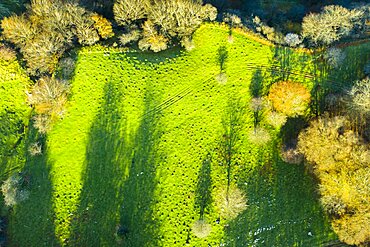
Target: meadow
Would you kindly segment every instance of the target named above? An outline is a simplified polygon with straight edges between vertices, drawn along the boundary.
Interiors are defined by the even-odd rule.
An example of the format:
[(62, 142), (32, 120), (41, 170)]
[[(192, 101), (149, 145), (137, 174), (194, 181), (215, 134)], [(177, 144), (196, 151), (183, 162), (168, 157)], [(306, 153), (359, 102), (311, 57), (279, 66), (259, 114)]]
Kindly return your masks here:
[[(325, 90), (329, 90), (331, 80), (342, 85), (359, 75), (344, 73), (342, 78), (334, 78), (328, 69), (317, 70), (313, 62), (315, 58), (312, 54), (260, 44), (241, 32), (234, 32), (231, 42), (228, 27), (214, 24), (204, 24), (194, 35), (195, 48), (188, 52), (175, 47), (158, 54), (139, 52), (134, 49), (123, 52), (117, 49), (98, 46), (82, 48), (76, 52), (76, 66), (71, 84), (72, 88), (65, 115), (46, 136), (39, 135), (30, 125), (26, 129), (21, 151), (16, 155), (24, 165), (14, 167), (30, 177), (30, 198), (10, 210), (8, 235), (11, 246), (238, 246), (319, 246), (337, 239), (319, 205), (315, 179), (303, 166), (284, 163), (279, 154), (281, 141), (293, 137), (305, 124), (303, 119), (290, 119), (282, 129), (275, 129), (262, 120), (261, 124), (269, 130), (272, 140), (265, 146), (256, 146), (248, 141), (248, 133), (253, 127), (253, 113), (250, 108), (250, 102), (256, 85), (264, 95), (272, 83), (281, 80), (299, 81), (313, 91), (316, 80), (321, 80)], [(221, 218), (214, 201), (221, 189), (227, 186), (228, 182), (244, 191), (248, 199), (248, 208), (231, 222)], [(366, 52), (356, 53), (356, 48), (348, 48), (345, 70), (357, 71), (366, 60), (365, 55), (370, 46), (366, 44), (360, 48)], [(202, 217), (213, 226), (211, 234), (202, 240), (191, 233), (192, 223)], [(220, 46), (227, 50), (228, 55), (223, 70), (227, 76), (227, 82), (214, 79), (220, 72)], [(43, 156), (30, 156), (27, 152), (28, 146), (35, 142), (43, 143)], [(17, 79), (19, 85), (13, 88), (15, 96), (27, 86), (27, 79)], [(20, 103), (23, 116), (29, 114), (25, 105)], [(315, 113), (313, 109), (307, 112), (307, 118)], [(205, 198), (203, 194), (210, 194), (211, 198)], [(8, 167), (1, 174), (7, 174)]]

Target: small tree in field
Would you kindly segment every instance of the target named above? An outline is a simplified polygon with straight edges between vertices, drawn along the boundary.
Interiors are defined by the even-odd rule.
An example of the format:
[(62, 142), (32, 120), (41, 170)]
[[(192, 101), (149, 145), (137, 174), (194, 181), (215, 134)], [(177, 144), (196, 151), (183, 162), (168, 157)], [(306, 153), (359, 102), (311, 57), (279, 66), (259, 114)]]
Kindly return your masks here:
[(247, 200), (244, 194), (240, 189), (235, 186), (231, 186), (227, 188), (223, 188), (219, 193), (217, 198), (216, 199), (216, 203), (220, 211), (220, 215), (224, 218), (228, 220), (232, 220), (234, 219), (242, 212), (247, 208)]
[(346, 54), (341, 49), (337, 48), (330, 48), (325, 52), (324, 57), (328, 63), (330, 65), (335, 68), (337, 68), (342, 64), (346, 57)]
[(5, 205), (11, 207), (29, 198), (29, 193), (28, 191), (21, 188), (22, 186), (22, 179), (19, 175), (15, 174), (11, 176), (6, 180), (5, 180), (1, 187), (2, 192), (4, 196)]
[(287, 81), (284, 81), (273, 84), (269, 91), (267, 99), (271, 102), (274, 109), (275, 110), (289, 117), (294, 117), (299, 115), (303, 115), (308, 106), (310, 102), (310, 93), (305, 86), (301, 84), (293, 82)]
[(210, 233), (212, 229), (210, 224), (209, 224), (204, 220), (200, 219), (200, 220), (195, 221), (192, 227), (192, 230), (193, 234), (199, 238), (207, 238)]

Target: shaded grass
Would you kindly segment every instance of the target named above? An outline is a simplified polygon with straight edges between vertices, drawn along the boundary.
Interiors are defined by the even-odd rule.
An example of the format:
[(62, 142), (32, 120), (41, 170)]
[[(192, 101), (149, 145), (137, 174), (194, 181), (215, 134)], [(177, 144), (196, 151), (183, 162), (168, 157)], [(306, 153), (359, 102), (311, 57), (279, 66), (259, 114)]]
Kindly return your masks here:
[[(30, 193), (29, 198), (11, 209), (11, 215), (9, 227), (10, 239), (9, 237), (10, 246), (29, 246), (35, 244), (38, 246), (59, 246), (54, 234), (54, 214), (52, 198), (52, 193), (53, 189), (50, 174), (50, 162), (48, 159), (48, 150), (45, 137), (38, 135), (37, 130), (30, 128), (28, 132), (27, 141), (25, 149), (26, 163), (22, 171), (22, 176), (27, 178), (28, 184), (26, 188)], [(43, 147), (43, 154), (39, 156), (30, 156), (27, 151), (29, 146), (35, 142), (40, 143)]]
[(248, 196), (248, 209), (236, 219), (230, 223), (226, 231), (225, 246), (316, 246), (320, 246), (325, 242), (331, 239), (337, 239), (327, 224), (327, 220), (323, 214), (319, 203), (315, 189), (315, 182), (307, 174), (302, 165), (293, 165), (287, 164), (281, 161), (277, 152), (276, 148), (273, 147), (260, 152), (261, 156), (262, 166), (261, 166), (249, 173), (240, 174), (246, 179), (238, 186), (244, 190)]
[(80, 203), (72, 222), (72, 232), (70, 240), (66, 241), (69, 245), (77, 246), (81, 243), (88, 243), (94, 246), (102, 246), (114, 243), (116, 227), (118, 225), (119, 217), (116, 212), (120, 209), (122, 201), (120, 188), (125, 177), (125, 172), (127, 164), (125, 148), (126, 150), (128, 143), (125, 136), (120, 133), (125, 131), (124, 126), (125, 122), (120, 112), (120, 102), (122, 95), (110, 79), (106, 84), (104, 90), (104, 98), (99, 111), (90, 129), (86, 151), (85, 169), (83, 172), (83, 184), (80, 199)]

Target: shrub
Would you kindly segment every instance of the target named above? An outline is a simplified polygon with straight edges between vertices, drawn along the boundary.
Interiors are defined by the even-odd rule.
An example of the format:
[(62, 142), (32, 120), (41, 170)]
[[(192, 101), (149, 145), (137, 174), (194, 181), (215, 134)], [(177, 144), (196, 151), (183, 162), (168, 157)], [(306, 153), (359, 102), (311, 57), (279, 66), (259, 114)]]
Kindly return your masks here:
[(258, 126), (253, 129), (249, 131), (248, 138), (251, 143), (256, 145), (261, 146), (267, 144), (271, 139), (271, 137), (268, 131), (265, 129), (261, 127)]
[(192, 231), (195, 236), (199, 238), (204, 238), (208, 237), (211, 231), (211, 225), (209, 224), (204, 220), (200, 219), (200, 220), (195, 221), (192, 227)]
[(96, 14), (93, 14), (91, 17), (94, 22), (94, 27), (98, 32), (101, 38), (105, 39), (110, 38), (114, 36), (112, 25), (108, 20), (100, 15)]
[(272, 126), (277, 129), (282, 127), (285, 124), (287, 120), (287, 116), (283, 114), (274, 111), (270, 111), (267, 116), (267, 122)]
[(146, 18), (148, 14), (148, 7), (149, 1), (143, 0), (117, 0), (114, 5), (113, 10), (115, 19), (119, 25), (128, 26), (129, 26), (136, 21), (139, 20)]
[(302, 43), (302, 41), (298, 34), (293, 33), (289, 33), (285, 36), (284, 40), (286, 44), (292, 47), (295, 47)]
[(234, 186), (230, 186), (229, 189), (225, 188), (221, 189), (216, 200), (217, 207), (218, 207), (220, 211), (220, 215), (224, 218), (228, 220), (232, 220), (234, 219), (242, 212), (247, 208), (247, 200), (245, 196), (241, 190)]
[(140, 31), (136, 29), (132, 29), (129, 33), (122, 34), (119, 39), (121, 45), (125, 46), (133, 42), (138, 41), (141, 36), (141, 32)]
[(58, 116), (62, 116), (64, 112), (64, 105), (67, 100), (67, 95), (69, 91), (69, 85), (65, 81), (61, 81), (54, 78), (47, 77), (43, 77), (35, 84), (32, 90), (31, 94), (28, 95), (28, 102), (35, 107), (36, 113), (45, 115), (49, 115), (52, 119)]
[(181, 45), (188, 51), (190, 51), (194, 49), (195, 47), (195, 45), (191, 37), (184, 37), (181, 41)]
[(3, 185), (1, 187), (2, 192), (4, 196), (5, 205), (9, 207), (11, 207), (29, 198), (29, 192), (21, 188), (22, 183), (22, 179), (19, 175), (15, 174), (14, 174), (4, 181)]
[(285, 115), (289, 117), (294, 117), (299, 115), (303, 115), (308, 106), (310, 102), (310, 92), (301, 84), (293, 82), (287, 81), (284, 81), (273, 84), (269, 91), (267, 99), (271, 102), (273, 107), (276, 111)]
[(0, 59), (1, 59), (5, 61), (14, 61), (16, 58), (16, 52), (10, 48), (2, 44), (0, 44)]
[(75, 67), (75, 61), (73, 58), (67, 57), (62, 59), (59, 62), (58, 78), (62, 79), (63, 80), (68, 80), (72, 79), (74, 73)]
[(51, 128), (52, 121), (50, 116), (43, 114), (39, 114), (33, 117), (34, 124), (33, 122), (34, 129), (35, 128), (36, 128), (40, 134), (46, 134)]
[(158, 52), (167, 49), (167, 45), (168, 39), (163, 35), (159, 33), (158, 32), (155, 28), (155, 27), (151, 21), (146, 21), (143, 26), (143, 38), (138, 42), (139, 49), (144, 50), (149, 50), (149, 49), (155, 52)]
[(227, 77), (226, 73), (219, 73), (221, 74), (217, 74), (215, 78), (216, 80), (217, 81), (221, 84), (226, 84), (227, 82), (228, 77)]
[(265, 107), (265, 103), (263, 99), (258, 97), (255, 97), (254, 99), (253, 97), (250, 103), (250, 109), (255, 112), (263, 110)]
[(284, 162), (291, 164), (300, 164), (303, 162), (304, 158), (303, 154), (296, 149), (297, 148), (290, 148), (282, 147), (281, 152), (281, 157)]
[(28, 150), (32, 157), (33, 156), (34, 156), (42, 154), (42, 148), (41, 144), (40, 144), (36, 142), (37, 143), (32, 143), (29, 148)]
[(368, 77), (364, 79), (356, 82), (352, 88), (348, 93), (350, 100), (348, 103), (349, 108), (357, 113), (368, 115), (370, 114), (370, 78)]
[(210, 4), (205, 4), (205, 5), (201, 7), (200, 15), (203, 20), (213, 21), (216, 20), (217, 16), (217, 8), (213, 6)]
[(335, 68), (337, 68), (342, 64), (346, 57), (346, 55), (341, 49), (337, 48), (330, 48), (325, 52), (324, 57), (329, 65)]
[(359, 10), (349, 10), (341, 6), (331, 5), (325, 7), (321, 13), (312, 13), (308, 15), (303, 18), (302, 27), (302, 35), (310, 40), (314, 44), (328, 45), (335, 41), (339, 40), (343, 37), (348, 36), (353, 29), (356, 25), (360, 24), (361, 20), (363, 17), (363, 12)]

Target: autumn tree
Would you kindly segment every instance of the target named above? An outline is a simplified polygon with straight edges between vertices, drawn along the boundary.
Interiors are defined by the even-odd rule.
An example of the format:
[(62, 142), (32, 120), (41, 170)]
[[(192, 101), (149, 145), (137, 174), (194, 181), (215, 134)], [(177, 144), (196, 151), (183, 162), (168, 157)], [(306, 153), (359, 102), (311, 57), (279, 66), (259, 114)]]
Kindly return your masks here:
[(96, 43), (100, 38), (108, 38), (112, 36), (112, 28), (108, 20), (102, 17), (88, 11), (77, 4), (72, 2), (45, 0), (32, 0), (25, 14), (18, 16), (13, 16), (3, 19), (1, 25), (5, 39), (13, 43), (20, 49), (27, 64), (28, 71), (31, 75), (40, 76), (53, 73), (57, 63), (64, 51), (70, 48), (74, 45), (76, 40), (83, 45), (90, 45)]
[(267, 98), (272, 104), (273, 109), (280, 113), (281, 113), (289, 117), (294, 117), (299, 115), (303, 115), (308, 106), (310, 102), (310, 93), (306, 87), (299, 83), (287, 81), (284, 81), (273, 84), (269, 91)]
[(58, 117), (62, 116), (64, 111), (64, 104), (66, 103), (69, 90), (69, 86), (67, 82), (48, 77), (43, 77), (34, 85), (32, 91), (28, 95), (28, 101), (30, 105), (34, 106), (35, 110), (37, 114), (47, 115), (51, 117), (52, 119)]
[(364, 11), (354, 9), (352, 10), (347, 9), (341, 6), (333, 5), (328, 6), (324, 7), (323, 11), (319, 13), (311, 13), (303, 18), (302, 27), (302, 33), (304, 37), (310, 40), (313, 44), (318, 45), (328, 45), (335, 41), (339, 40), (343, 37), (348, 36), (355, 27), (356, 25), (360, 25), (363, 18)]
[(358, 114), (365, 115), (369, 115), (370, 113), (370, 79), (369, 77), (365, 78), (365, 79), (357, 81), (352, 88), (348, 93), (350, 100), (348, 103), (349, 108), (354, 111)]
[(348, 119), (344, 117), (338, 117), (330, 118), (324, 117), (312, 122), (309, 127), (299, 135), (298, 149), (304, 154), (312, 169), (320, 181), (319, 190), (321, 197), (321, 203), (331, 218), (333, 229), (339, 235), (340, 240), (352, 245), (365, 245), (370, 243), (370, 232), (368, 226), (370, 226), (370, 182), (370, 150), (350, 127), (350, 123)]
[(129, 26), (139, 20), (147, 18), (150, 2), (149, 0), (117, 0), (114, 5), (113, 10), (115, 19), (119, 25), (125, 26)]
[[(217, 15), (217, 10), (209, 4), (203, 5), (201, 1), (195, 0), (154, 0), (150, 1), (126, 0), (117, 0), (114, 6), (115, 19), (119, 25), (123, 26), (125, 32), (120, 40), (122, 44), (127, 44), (139, 39), (139, 48), (143, 50), (151, 50), (156, 52), (167, 49), (169, 42), (178, 42), (185, 47), (192, 48), (191, 36), (203, 21), (214, 20)], [(140, 36), (138, 39), (136, 30), (140, 30)]]

